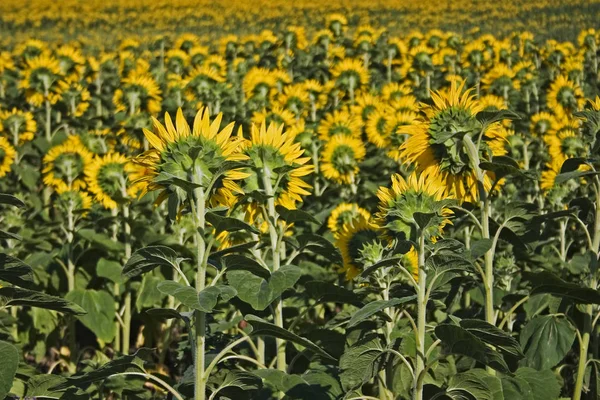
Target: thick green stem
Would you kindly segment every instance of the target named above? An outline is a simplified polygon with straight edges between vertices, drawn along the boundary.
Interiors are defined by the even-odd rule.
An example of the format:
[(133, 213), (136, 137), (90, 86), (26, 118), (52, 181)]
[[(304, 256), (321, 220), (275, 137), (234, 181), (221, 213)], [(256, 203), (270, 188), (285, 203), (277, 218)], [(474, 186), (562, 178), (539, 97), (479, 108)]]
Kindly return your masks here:
[[(132, 304), (132, 298), (130, 289), (128, 285), (126, 285), (125, 289), (124, 310), (123, 315), (122, 338), (122, 347), (121, 351), (125, 354), (129, 354), (129, 349), (131, 337)], [(131, 245), (131, 229), (128, 221), (129, 219), (129, 205), (124, 205), (122, 211), (124, 224), (123, 222), (124, 245), (125, 249), (124, 252), (124, 261), (127, 262), (131, 257), (132, 250)]]
[[(70, 200), (67, 211), (67, 244), (68, 248), (67, 271), (68, 294), (75, 290), (75, 281), (76, 267), (73, 261), (73, 256), (72, 251), (75, 227), (74, 220), (74, 204)], [(76, 325), (76, 320), (74, 316), (69, 316), (68, 329), (68, 343), (71, 360), (76, 359), (76, 331), (75, 333)]]
[(427, 302), (426, 293), (427, 289), (426, 284), (427, 275), (425, 269), (425, 238), (424, 233), (420, 233), (419, 241), (418, 258), (419, 272), (418, 283), (419, 287), (417, 293), (417, 331), (416, 344), (417, 348), (416, 355), (416, 365), (413, 386), (413, 400), (423, 400), (423, 379), (420, 379), (421, 374), (425, 372), (425, 341), (426, 319), (426, 310)]
[[(281, 256), (279, 244), (279, 235), (277, 229), (277, 217), (275, 207), (274, 189), (271, 180), (271, 171), (266, 165), (263, 174), (263, 184), (266, 193), (269, 197), (267, 201), (268, 210), (268, 216), (272, 220), (268, 221), (269, 229), (269, 234), (271, 243), (272, 265), (273, 272), (280, 269)], [(286, 372), (287, 366), (285, 348), (285, 341), (278, 338), (276, 339), (277, 355), (277, 369)], [(274, 314), (274, 322), (276, 326), (283, 328), (283, 303), (280, 296), (275, 301), (273, 306)]]
[[(204, 289), (206, 284), (206, 269), (205, 260), (206, 244), (204, 239), (205, 221), (205, 204), (206, 200), (204, 191), (201, 187), (194, 190), (194, 201), (192, 205), (195, 209), (194, 223), (195, 227), (195, 242), (197, 249), (197, 264), (196, 289), (198, 293)], [(205, 359), (206, 314), (203, 312), (196, 310), (194, 314), (195, 318), (195, 355), (194, 359), (195, 363), (195, 400), (205, 400), (206, 394)], [(198, 182), (201, 182), (201, 177), (198, 177)]]
[[(594, 306), (590, 304), (586, 306), (584, 318), (584, 328), (580, 345), (580, 351), (575, 388), (573, 395), (573, 400), (580, 400), (582, 396), (584, 378), (587, 364), (589, 347), (594, 329), (592, 325)], [(594, 180), (595, 198), (596, 196), (595, 212), (594, 233), (591, 250), (597, 258), (600, 247), (600, 212), (599, 208), (600, 198), (600, 180), (596, 176)], [(590, 271), (590, 278), (589, 285), (592, 289), (596, 289), (598, 285), (596, 267)]]
[(45, 130), (46, 138), (48, 142), (51, 142), (52, 138), (51, 119), (51, 105), (50, 103), (47, 99), (45, 102), (46, 119), (45, 120)]
[[(484, 254), (485, 272), (485, 280), (484, 285), (486, 297), (485, 300), (485, 316), (488, 323), (495, 325), (495, 319), (493, 291), (494, 280), (493, 267), (494, 250), (490, 249)], [(490, 206), (488, 200), (481, 201), (482, 213), (482, 219), (481, 223), (482, 227), (482, 237), (485, 239), (490, 239), (489, 222)]]

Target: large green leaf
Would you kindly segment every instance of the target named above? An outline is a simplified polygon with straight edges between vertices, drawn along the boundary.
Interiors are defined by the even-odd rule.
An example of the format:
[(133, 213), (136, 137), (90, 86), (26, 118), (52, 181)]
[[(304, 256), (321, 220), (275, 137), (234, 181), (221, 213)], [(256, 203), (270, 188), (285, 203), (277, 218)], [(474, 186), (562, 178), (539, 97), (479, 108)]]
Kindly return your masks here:
[(520, 337), (521, 346), (525, 349), (525, 358), (523, 361), (524, 365), (539, 370), (549, 369), (557, 365), (565, 356), (572, 346), (575, 336), (575, 332), (572, 326), (566, 319), (551, 315), (535, 317), (523, 327)]
[(144, 371), (143, 368), (144, 359), (147, 359), (152, 353), (151, 349), (141, 348), (131, 355), (125, 355), (108, 362), (97, 369), (75, 376), (69, 377), (66, 382), (61, 383), (49, 389), (52, 390), (59, 390), (68, 388), (74, 385), (78, 386), (94, 382), (98, 382), (98, 383), (112, 375), (129, 371)]
[(225, 257), (222, 259), (222, 263), (227, 270), (228, 271), (242, 270), (247, 271), (255, 275), (264, 279), (269, 279), (270, 275), (270, 271), (264, 267), (256, 261), (242, 255), (234, 254)]
[(473, 319), (464, 319), (460, 321), (460, 326), (476, 336), (482, 341), (498, 348), (516, 357), (520, 358), (524, 357), (521, 347), (516, 339), (495, 326), (488, 323), (486, 321)]
[(301, 337), (283, 328), (277, 326), (253, 315), (247, 315), (245, 319), (253, 328), (251, 335), (256, 336), (269, 336), (286, 340), (302, 346), (318, 355), (330, 360), (336, 360), (330, 354), (308, 339)]
[(233, 287), (225, 285), (217, 285), (213, 286), (209, 286), (198, 293), (198, 300), (201, 308), (205, 310), (210, 310), (206, 312), (211, 312), (217, 304), (219, 296), (224, 302), (228, 302), (231, 299), (237, 295), (237, 291)]
[(310, 370), (301, 375), (293, 375), (274, 369), (260, 369), (252, 373), (262, 379), (266, 386), (272, 388), (272, 392), (281, 392), (285, 394), (287, 399), (318, 400), (334, 400), (339, 399), (343, 392), (337, 380), (331, 375), (321, 371), (316, 371)]
[(136, 251), (127, 262), (123, 268), (122, 274), (128, 278), (134, 277), (154, 269), (158, 267), (163, 266), (174, 269), (179, 267), (179, 265), (183, 258), (179, 258), (176, 252), (168, 246), (149, 246)]
[(510, 372), (508, 367), (502, 356), (488, 346), (474, 334), (459, 326), (448, 324), (440, 324), (435, 329), (435, 334), (443, 343), (447, 352), (451, 354), (457, 354), (467, 356), (485, 365), (504, 373)]
[(124, 248), (123, 244), (115, 241), (106, 234), (96, 232), (92, 229), (82, 229), (76, 232), (78, 236), (109, 251), (118, 252), (122, 252)]
[[(518, 369), (515, 373), (515, 377), (524, 381), (528, 384), (531, 389), (532, 396), (532, 400), (557, 400), (560, 396), (561, 390), (561, 386), (557, 377), (553, 371), (549, 370), (536, 371), (535, 369), (524, 367)], [(506, 400), (510, 400), (507, 396)]]
[(104, 291), (100, 291), (85, 289), (77, 289), (68, 293), (66, 297), (71, 301), (77, 304), (87, 311), (86, 315), (78, 317), (79, 321), (90, 330), (101, 340), (107, 343), (113, 341), (115, 334), (115, 322), (116, 314), (113, 297), (108, 293)]
[(33, 270), (29, 265), (18, 259), (3, 253), (0, 253), (0, 281), (4, 281), (19, 286), (27, 286), (31, 284), (33, 280)]
[(472, 370), (457, 374), (451, 377), (445, 394), (452, 399), (461, 400), (493, 400), (493, 395), (490, 389), (490, 386), (486, 380), (489, 376), (485, 370), (477, 369)]
[(96, 266), (96, 272), (98, 277), (105, 278), (115, 283), (123, 284), (122, 267), (119, 262), (108, 260), (102, 257), (98, 262)]
[(69, 314), (82, 315), (86, 313), (86, 310), (75, 304), (68, 299), (64, 299), (36, 291), (32, 290), (15, 287), (2, 287), (0, 290), (0, 298), (7, 298), (6, 305), (15, 306), (26, 306), (43, 308)]
[(373, 301), (367, 304), (355, 313), (352, 316), (347, 325), (348, 329), (353, 327), (373, 315), (387, 308), (397, 306), (404, 303), (410, 302), (416, 298), (416, 294), (411, 296), (401, 298), (397, 298), (386, 301), (387, 300), (379, 300)]
[(600, 291), (578, 285), (579, 284), (564, 281), (555, 275), (549, 272), (529, 273), (525, 272), (523, 275), (524, 279), (531, 282), (533, 288), (530, 294), (548, 293), (560, 297), (564, 297), (580, 304), (600, 304)]
[(272, 273), (268, 281), (250, 272), (242, 270), (235, 270), (227, 273), (227, 279), (230, 285), (236, 289), (238, 297), (243, 301), (250, 304), (256, 310), (263, 310), (267, 307), (286, 290), (294, 286), (302, 274), (302, 270), (299, 267), (291, 265), (285, 265), (278, 270)]
[(8, 342), (0, 341), (0, 358), (1, 362), (0, 373), (0, 399), (3, 399), (7, 396), (11, 389), (15, 375), (19, 365), (20, 354), (17, 348)]
[(3, 193), (0, 193), (0, 204), (11, 205), (17, 207), (25, 207), (25, 203), (16, 197), (12, 195)]
[(319, 302), (331, 302), (353, 304), (361, 307), (364, 295), (358, 294), (350, 290), (332, 283), (323, 281), (309, 281), (304, 283), (305, 290), (309, 296)]
[(157, 287), (160, 292), (172, 296), (184, 305), (191, 309), (206, 312), (210, 312), (211, 310), (206, 309), (201, 306), (198, 298), (198, 293), (195, 288), (170, 280), (169, 280), (158, 283)]
[(295, 209), (288, 209), (283, 206), (279, 205), (275, 207), (277, 212), (280, 216), (280, 218), (288, 223), (294, 223), (304, 221), (319, 225), (321, 223), (317, 220), (310, 214), (304, 211)]
[(384, 360), (381, 356), (384, 349), (381, 344), (380, 340), (376, 334), (371, 333), (362, 338), (352, 346), (346, 350), (340, 359), (339, 365), (341, 370), (340, 379), (344, 390), (348, 391), (360, 388), (365, 383), (372, 379), (381, 370)]
[(246, 231), (257, 234), (261, 233), (257, 229), (241, 220), (235, 218), (222, 216), (216, 213), (208, 212), (206, 215), (206, 219), (215, 229), (215, 234), (218, 235), (222, 232), (229, 232)]

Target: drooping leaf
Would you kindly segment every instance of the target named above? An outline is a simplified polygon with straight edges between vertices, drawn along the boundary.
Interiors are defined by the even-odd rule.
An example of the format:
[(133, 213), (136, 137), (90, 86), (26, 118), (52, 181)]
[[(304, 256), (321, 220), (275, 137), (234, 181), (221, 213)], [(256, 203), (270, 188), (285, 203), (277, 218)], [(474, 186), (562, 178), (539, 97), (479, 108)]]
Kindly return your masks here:
[(94, 333), (98, 338), (107, 343), (113, 341), (115, 333), (114, 324), (116, 313), (113, 297), (105, 291), (99, 291), (88, 289), (77, 289), (68, 293), (66, 298), (77, 304), (87, 311), (85, 315), (78, 317), (80, 322)]
[(242, 255), (234, 254), (225, 257), (222, 259), (222, 263), (228, 271), (242, 270), (247, 271), (255, 275), (264, 279), (269, 279), (271, 275), (269, 270), (264, 267), (254, 260), (248, 257)]
[(335, 359), (328, 353), (314, 343), (305, 338), (299, 336), (285, 329), (268, 322), (263, 319), (253, 315), (247, 315), (245, 319), (253, 328), (251, 335), (256, 336), (269, 336), (289, 341), (302, 346), (316, 354), (330, 360), (334, 361)]
[(435, 329), (436, 336), (441, 340), (444, 345), (446, 352), (450, 354), (457, 354), (467, 356), (477, 361), (498, 371), (505, 373), (509, 372), (508, 367), (502, 356), (488, 346), (476, 336), (460, 326), (449, 324), (440, 324)]
[(352, 304), (359, 306), (362, 305), (362, 300), (364, 296), (359, 295), (352, 291), (341, 286), (339, 286), (329, 282), (319, 281), (309, 281), (304, 283), (304, 286), (309, 296), (319, 302), (334, 302)]
[(158, 267), (163, 266), (171, 268), (179, 268), (179, 264), (183, 259), (178, 257), (177, 253), (169, 247), (165, 246), (149, 246), (136, 251), (127, 262), (123, 268), (122, 274), (127, 278), (131, 278), (152, 270)]
[(20, 207), (25, 207), (25, 203), (16, 197), (12, 195), (3, 193), (0, 193), (0, 204), (11, 205), (11, 206)]
[(416, 299), (416, 295), (401, 298), (397, 298), (386, 301), (387, 300), (379, 300), (373, 301), (369, 303), (364, 306), (359, 310), (353, 314), (347, 325), (348, 329), (353, 327), (373, 315), (386, 308), (393, 307), (409, 302)]
[(29, 286), (33, 280), (33, 270), (30, 266), (18, 259), (3, 253), (0, 253), (0, 281), (4, 281), (19, 286)]
[(61, 383), (51, 388), (53, 390), (57, 390), (66, 389), (73, 385), (78, 386), (94, 382), (100, 382), (112, 375), (125, 372), (130, 370), (137, 371), (143, 371), (143, 364), (144, 360), (149, 358), (152, 353), (152, 350), (144, 348), (140, 348), (133, 355), (125, 355), (110, 361), (100, 367), (99, 368), (89, 372), (67, 378), (66, 382)]
[(223, 232), (228, 232), (247, 231), (252, 233), (259, 234), (260, 232), (254, 227), (248, 224), (243, 221), (236, 218), (222, 216), (212, 212), (208, 212), (206, 215), (206, 219), (215, 229), (215, 234), (218, 235)]
[(68, 314), (82, 315), (86, 313), (86, 310), (75, 304), (67, 299), (64, 299), (36, 291), (17, 287), (2, 287), (0, 290), (0, 298), (4, 298), (7, 299), (6, 305), (15, 306), (24, 306), (37, 307), (57, 311)]
[(0, 341), (0, 358), (1, 362), (0, 373), (0, 399), (3, 399), (7, 396), (11, 389), (15, 375), (19, 365), (20, 354), (17, 348), (13, 345), (4, 341)]
[(281, 219), (290, 224), (304, 221), (319, 225), (322, 224), (317, 220), (310, 214), (304, 211), (296, 209), (288, 209), (281, 205), (277, 205), (276, 208), (277, 213), (279, 214)]
[(575, 283), (567, 282), (549, 272), (545, 271), (544, 272), (534, 273), (524, 272), (523, 275), (524, 280), (530, 281), (533, 287), (530, 294), (548, 293), (559, 297), (568, 298), (576, 303), (583, 304), (600, 304), (600, 291), (588, 287), (584, 287)]
[(237, 291), (233, 287), (225, 285), (216, 285), (207, 287), (198, 293), (198, 300), (201, 308), (207, 312), (211, 312), (217, 304), (219, 296), (224, 302), (230, 301), (229, 300), (237, 295)]
[(524, 357), (521, 347), (516, 339), (504, 331), (485, 321), (473, 319), (462, 319), (460, 322), (460, 326), (476, 336), (484, 342), (501, 349), (506, 352), (518, 358)]

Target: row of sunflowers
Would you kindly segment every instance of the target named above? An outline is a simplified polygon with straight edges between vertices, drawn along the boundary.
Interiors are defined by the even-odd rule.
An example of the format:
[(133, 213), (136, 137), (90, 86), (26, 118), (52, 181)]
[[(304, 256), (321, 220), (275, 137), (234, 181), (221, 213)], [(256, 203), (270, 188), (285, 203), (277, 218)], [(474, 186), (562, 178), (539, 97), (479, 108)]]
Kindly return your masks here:
[(62, 44), (28, 39), (0, 51), (0, 242), (0, 354), (7, 360), (0, 377), (0, 397), (103, 398), (288, 399), (595, 399), (598, 395), (598, 255), (600, 240), (598, 133), (600, 129), (599, 32), (587, 28), (572, 43), (540, 39), (525, 31), (501, 39), (489, 34), (465, 36), (441, 30), (397, 36), (384, 29), (363, 25), (351, 30), (344, 15), (332, 14), (320, 30), (289, 26), (247, 35), (226, 35), (209, 46), (197, 34), (121, 40), (117, 48), (92, 51), (79, 40)]

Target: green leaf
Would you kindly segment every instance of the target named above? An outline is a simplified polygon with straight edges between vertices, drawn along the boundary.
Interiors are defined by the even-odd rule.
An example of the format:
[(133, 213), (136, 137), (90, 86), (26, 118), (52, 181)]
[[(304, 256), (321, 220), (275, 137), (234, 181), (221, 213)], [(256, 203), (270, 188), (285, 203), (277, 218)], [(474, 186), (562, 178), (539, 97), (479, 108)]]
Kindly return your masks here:
[(3, 193), (0, 193), (0, 204), (11, 205), (11, 206), (20, 207), (25, 207), (25, 203), (16, 197), (15, 196)]
[(476, 369), (457, 374), (451, 377), (445, 394), (452, 399), (461, 400), (471, 399), (474, 400), (493, 400), (493, 396), (489, 386), (485, 379), (489, 376), (486, 371), (479, 369)]
[(564, 161), (562, 165), (560, 170), (560, 174), (563, 174), (572, 172), (577, 171), (580, 166), (582, 165), (586, 165), (588, 162), (588, 160), (584, 158), (575, 157), (573, 158), (569, 158)]
[[(524, 381), (531, 387), (532, 400), (557, 400), (560, 396), (561, 390), (561, 386), (554, 372), (550, 370), (537, 371), (531, 368), (524, 367), (518, 369), (515, 373), (515, 377)], [(513, 399), (505, 396), (506, 400)]]
[(19, 365), (20, 354), (17, 348), (8, 342), (0, 341), (0, 360), (2, 360), (2, 366), (0, 369), (0, 399), (3, 399), (7, 396), (11, 389), (15, 375)]
[(357, 294), (350, 290), (332, 283), (323, 281), (309, 281), (304, 283), (305, 290), (309, 296), (319, 302), (333, 302), (351, 304), (358, 306), (362, 306), (362, 301), (364, 296)]
[(344, 352), (341, 358), (339, 364), (341, 371), (340, 378), (344, 391), (348, 391), (360, 388), (365, 383), (369, 381), (376, 376), (383, 366), (383, 357), (380, 356), (384, 350), (377, 335), (373, 333), (369, 333), (362, 338)]
[(269, 279), (271, 275), (269, 270), (264, 267), (256, 261), (250, 258), (240, 255), (235, 254), (233, 255), (227, 256), (222, 259), (223, 264), (228, 271), (242, 270), (247, 271), (255, 275), (264, 279)]
[(483, 170), (490, 171), (495, 174), (495, 179), (498, 180), (507, 176), (512, 175), (520, 175), (527, 178), (530, 178), (530, 176), (523, 173), (520, 168), (519, 164), (514, 160), (507, 156), (494, 156), (491, 162), (481, 162), (479, 166)]
[(304, 211), (295, 209), (288, 209), (280, 205), (277, 205), (276, 208), (277, 213), (280, 215), (280, 218), (290, 224), (293, 223), (305, 221), (315, 224), (320, 225), (321, 223), (310, 214)]
[(511, 110), (500, 110), (496, 111), (482, 111), (476, 114), (476, 118), (482, 125), (487, 125), (507, 119), (510, 120), (521, 119), (521, 117), (515, 112)]
[(102, 257), (98, 262), (96, 266), (96, 270), (97, 276), (107, 279), (115, 283), (123, 284), (122, 268), (120, 263), (115, 261), (108, 260)]
[(173, 309), (163, 308), (153, 308), (155, 309), (150, 309), (145, 312), (153, 317), (161, 319), (183, 319), (182, 315), (177, 311)]
[(303, 233), (295, 238), (299, 244), (300, 250), (308, 250), (325, 258), (334, 263), (342, 263), (342, 259), (340, 251), (327, 239), (319, 235), (312, 233)]
[(99, 382), (107, 378), (112, 375), (129, 371), (143, 371), (143, 359), (149, 358), (153, 352), (149, 349), (141, 348), (131, 355), (126, 355), (108, 362), (97, 369), (83, 374), (82, 375), (69, 377), (66, 382), (57, 385), (51, 388), (53, 390), (59, 390), (68, 388), (72, 386), (79, 386), (93, 382)]
[(30, 378), (26, 383), (26, 398), (33, 398), (56, 399), (66, 398), (65, 395), (64, 390), (50, 390), (54, 387), (65, 382), (66, 378), (58, 375), (50, 374), (43, 374), (39, 375), (36, 375)]
[(136, 251), (127, 262), (123, 268), (122, 274), (127, 278), (131, 278), (152, 270), (155, 268), (163, 266), (174, 269), (179, 268), (179, 263), (184, 260), (178, 257), (176, 252), (168, 246), (149, 246)]
[(421, 230), (425, 230), (429, 225), (430, 221), (437, 215), (434, 213), (426, 213), (416, 212), (412, 214), (415, 221)]
[(77, 235), (91, 243), (95, 244), (106, 250), (116, 252), (121, 252), (124, 250), (124, 246), (122, 243), (114, 241), (108, 236), (104, 234), (95, 232), (93, 229), (82, 229), (77, 231)]
[(475, 260), (484, 255), (492, 246), (492, 239), (480, 239), (472, 242), (470, 249), (470, 254), (472, 259)]
[(29, 286), (33, 281), (33, 269), (22, 261), (18, 259), (3, 253), (0, 253), (0, 281), (4, 281), (19, 286)]
[(5, 305), (16, 306), (26, 306), (42, 308), (57, 311), (68, 314), (83, 315), (87, 311), (70, 301), (43, 293), (32, 290), (15, 287), (2, 287), (0, 290), (0, 298), (8, 299)]
[(0, 230), (0, 239), (12, 239), (14, 240), (21, 241), (23, 238), (19, 235), (9, 232), (2, 230)]
[(106, 343), (110, 342), (114, 339), (115, 331), (114, 326), (116, 315), (114, 300), (110, 294), (104, 291), (99, 291), (87, 289), (77, 289), (66, 294), (66, 298), (81, 306), (88, 314), (78, 317), (80, 322), (94, 333), (98, 338)]
[(531, 291), (531, 295), (542, 293), (547, 293), (559, 297), (567, 298), (578, 304), (600, 304), (600, 291), (581, 286), (575, 283), (566, 282), (550, 272), (544, 271), (545, 272), (534, 273), (524, 272), (523, 275), (524, 280), (530, 281), (533, 287)]
[(373, 301), (367, 304), (355, 313), (352, 316), (347, 325), (347, 329), (351, 328), (373, 315), (386, 308), (393, 307), (405, 303), (409, 302), (416, 299), (416, 295), (415, 295), (405, 297), (392, 299), (387, 301), (383, 300), (379, 300)]
[(283, 328), (277, 326), (253, 315), (246, 315), (245, 319), (253, 328), (251, 335), (256, 336), (269, 336), (289, 341), (302, 346), (318, 355), (330, 360), (335, 361), (333, 357), (314, 343), (305, 338), (299, 336)]
[(467, 356), (477, 361), (498, 371), (505, 373), (509, 372), (508, 366), (500, 354), (490, 348), (474, 334), (459, 326), (448, 324), (440, 324), (435, 329), (436, 336), (441, 340), (445, 347), (447, 353), (452, 354), (457, 354)]
[(485, 321), (473, 319), (462, 319), (460, 322), (460, 326), (476, 336), (485, 343), (492, 345), (518, 358), (523, 358), (524, 356), (522, 349), (517, 340), (504, 331)]
[(254, 374), (249, 372), (232, 370), (234, 371), (228, 371), (222, 383), (212, 392), (211, 396), (215, 396), (216, 393), (220, 392), (225, 389), (230, 388), (235, 388), (243, 390), (248, 390), (257, 389), (262, 386), (262, 380)]
[(209, 211), (206, 215), (206, 219), (215, 229), (215, 235), (218, 235), (222, 232), (229, 232), (246, 231), (258, 234), (260, 233), (256, 228), (248, 224), (243, 221), (236, 218), (229, 217), (225, 217)]
[(575, 331), (569, 322), (565, 319), (550, 315), (535, 317), (524, 326), (521, 332), (520, 339), (521, 345), (525, 350), (525, 354), (524, 365), (539, 370), (549, 369), (557, 365), (565, 356), (571, 348), (575, 338)]
[(144, 308), (148, 307), (152, 307), (161, 304), (164, 296), (157, 288), (158, 284), (164, 281), (163, 277), (154, 276), (153, 274), (145, 274), (142, 279), (140, 287), (137, 291), (136, 306), (137, 310), (140, 311)]
[(228, 283), (237, 290), (238, 297), (243, 301), (249, 304), (256, 310), (263, 310), (267, 307), (286, 290), (294, 286), (302, 274), (302, 270), (299, 267), (291, 265), (285, 265), (278, 270), (272, 273), (269, 280), (265, 280), (249, 272), (240, 270), (228, 272), (227, 277)]
[(237, 295), (237, 291), (233, 287), (224, 285), (208, 286), (198, 294), (198, 300), (201, 308), (208, 311), (204, 312), (211, 312), (217, 304), (219, 296), (225, 302), (229, 301), (229, 300)]
[(200, 305), (197, 292), (194, 288), (171, 280), (167, 280), (159, 283), (157, 286), (158, 290), (162, 293), (172, 296), (184, 305), (191, 309), (206, 312), (210, 312), (211, 310), (206, 309)]

